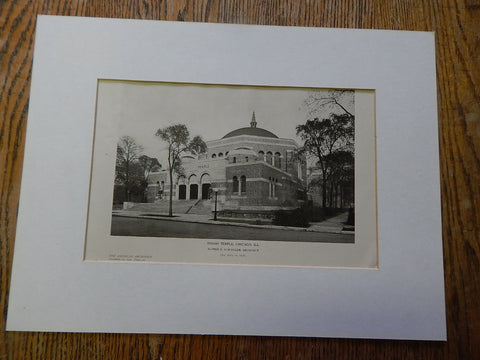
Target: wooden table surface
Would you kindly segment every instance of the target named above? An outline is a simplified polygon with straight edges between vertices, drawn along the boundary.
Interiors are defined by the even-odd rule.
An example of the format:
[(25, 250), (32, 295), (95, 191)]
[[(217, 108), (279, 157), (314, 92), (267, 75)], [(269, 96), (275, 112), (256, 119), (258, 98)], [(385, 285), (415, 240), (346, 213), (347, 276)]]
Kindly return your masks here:
[[(480, 38), (480, 0), (327, 0), (323, 1), (305, 0), (250, 1), (230, 0), (67, 0), (0, 0), (0, 182), (0, 269), (1, 289), (0, 298), (1, 314), (0, 359), (283, 359), (480, 359)], [(276, 25), (436, 31), (436, 39), (443, 230), (448, 342), (393, 341), (333, 339), (218, 336), (99, 334), (33, 333), (4, 333), (9, 289), (27, 117), (34, 35), (37, 14), (63, 15)]]

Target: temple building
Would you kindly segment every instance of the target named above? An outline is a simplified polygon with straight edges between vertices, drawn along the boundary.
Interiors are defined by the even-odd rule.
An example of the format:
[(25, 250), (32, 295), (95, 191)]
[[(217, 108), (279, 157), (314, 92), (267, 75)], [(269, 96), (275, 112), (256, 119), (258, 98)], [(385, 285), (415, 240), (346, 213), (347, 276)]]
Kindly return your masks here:
[(171, 190), (174, 200), (211, 200), (216, 192), (218, 210), (225, 216), (233, 216), (249, 214), (259, 215), (282, 209), (296, 209), (305, 201), (306, 179), (306, 159), (298, 154), (298, 146), (294, 139), (280, 138), (270, 131), (258, 127), (254, 112), (249, 126), (237, 129), (228, 133), (220, 139), (206, 142), (208, 151), (199, 155), (185, 154), (182, 158), (183, 175), (174, 175), (173, 187), (169, 183), (168, 170), (152, 173), (149, 178), (148, 193), (148, 202), (166, 201)]

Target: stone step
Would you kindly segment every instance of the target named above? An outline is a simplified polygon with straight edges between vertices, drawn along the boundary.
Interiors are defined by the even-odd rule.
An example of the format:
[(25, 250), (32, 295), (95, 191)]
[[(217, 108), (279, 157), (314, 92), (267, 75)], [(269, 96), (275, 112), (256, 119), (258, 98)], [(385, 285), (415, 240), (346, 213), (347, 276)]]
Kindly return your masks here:
[[(197, 214), (208, 215), (212, 212), (210, 200), (174, 200), (172, 203), (173, 212), (179, 214)], [(137, 203), (128, 210), (139, 211), (149, 213), (168, 213), (169, 207), (169, 203), (168, 199), (161, 199), (163, 200), (158, 200), (154, 203)]]
[(187, 212), (190, 214), (194, 214), (209, 215), (212, 213), (210, 200), (200, 200)]
[[(130, 209), (136, 211), (160, 213), (168, 213), (169, 208), (169, 204), (168, 200), (163, 200), (152, 203), (137, 203)], [(185, 213), (195, 205), (198, 200), (176, 200), (172, 202), (173, 213)]]

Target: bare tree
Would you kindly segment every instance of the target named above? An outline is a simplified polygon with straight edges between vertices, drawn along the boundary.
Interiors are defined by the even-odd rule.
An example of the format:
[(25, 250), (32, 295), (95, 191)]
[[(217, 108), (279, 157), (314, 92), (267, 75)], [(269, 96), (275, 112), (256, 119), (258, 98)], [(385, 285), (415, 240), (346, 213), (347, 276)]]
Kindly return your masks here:
[(206, 144), (200, 136), (195, 136), (190, 142), (187, 150), (192, 153), (196, 155), (200, 154), (205, 152), (207, 148)]
[(354, 118), (354, 90), (329, 90), (328, 92), (322, 91), (312, 92), (304, 102), (304, 104), (309, 110), (309, 115), (312, 117), (321, 117), (332, 114), (346, 114)]
[(321, 120), (317, 118), (311, 120), (307, 120), (305, 124), (298, 125), (295, 129), (304, 142), (304, 147), (300, 150), (307, 155), (313, 156), (321, 171), (322, 207), (327, 208), (327, 191), (329, 183), (333, 177), (336, 169), (340, 166), (339, 162), (343, 161), (346, 157), (341, 155), (347, 152), (352, 154), (353, 159), (353, 146), (354, 132), (353, 117), (345, 112), (343, 115), (331, 114), (329, 118)]
[(190, 140), (190, 134), (185, 124), (177, 124), (157, 130), (156, 134), (160, 139), (168, 144), (168, 165), (170, 185), (169, 204), (169, 216), (173, 216), (173, 212), (172, 208), (173, 202), (173, 174), (181, 172), (181, 155), (186, 152), (190, 152), (196, 154), (198, 154), (206, 151), (206, 145), (199, 135)]
[[(353, 173), (354, 141), (354, 90), (339, 89), (341, 90), (318, 91), (312, 92), (302, 104), (308, 109), (309, 114), (313, 120), (309, 120), (304, 124), (297, 126), (297, 133), (305, 142), (302, 151), (314, 158), (321, 172), (321, 179), (315, 179), (312, 185), (321, 187), (322, 195), (322, 206), (327, 207), (327, 199), (331, 199), (328, 204), (332, 207), (340, 181), (343, 185), (342, 188), (345, 193), (353, 193), (353, 176), (351, 178), (347, 174)], [(349, 182), (351, 183), (352, 191), (347, 191), (345, 185)]]
[(115, 179), (118, 184), (124, 186), (125, 194), (125, 199), (129, 202), (131, 199), (131, 191), (141, 178), (139, 178), (140, 172), (139, 173), (138, 158), (143, 150), (142, 146), (137, 144), (133, 138), (129, 136), (123, 136), (117, 144), (116, 165), (115, 171), (116, 175)]

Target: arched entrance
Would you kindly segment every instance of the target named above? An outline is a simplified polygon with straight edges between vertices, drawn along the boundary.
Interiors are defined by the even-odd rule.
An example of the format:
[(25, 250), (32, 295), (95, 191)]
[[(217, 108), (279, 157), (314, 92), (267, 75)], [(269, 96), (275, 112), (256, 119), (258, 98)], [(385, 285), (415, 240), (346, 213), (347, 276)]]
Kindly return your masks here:
[(196, 175), (191, 175), (189, 179), (189, 199), (194, 200), (198, 199), (199, 191), (198, 183)]
[(202, 199), (205, 200), (209, 198), (209, 193), (211, 186), (208, 182), (207, 184), (202, 184)]
[(209, 174), (206, 173), (202, 175), (201, 180), (201, 199), (205, 200), (208, 199), (209, 195), (209, 192), (211, 187), (211, 183)]
[(186, 178), (182, 177), (178, 179), (178, 200), (185, 200), (187, 197), (187, 187), (185, 183), (185, 179)]
[(195, 200), (193, 199), (198, 199), (198, 184), (190, 184), (190, 199)]
[(180, 185), (179, 186), (179, 200), (185, 200), (186, 198), (186, 185), (184, 184)]

